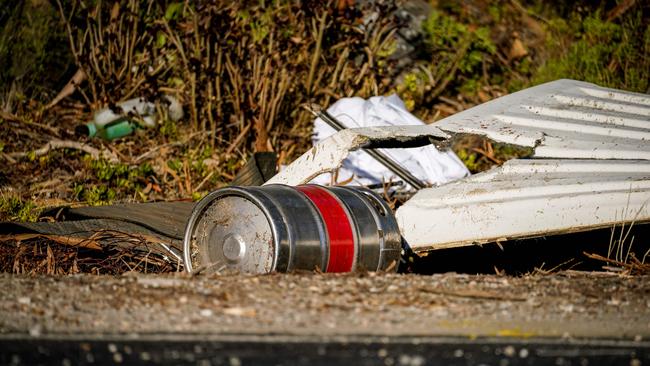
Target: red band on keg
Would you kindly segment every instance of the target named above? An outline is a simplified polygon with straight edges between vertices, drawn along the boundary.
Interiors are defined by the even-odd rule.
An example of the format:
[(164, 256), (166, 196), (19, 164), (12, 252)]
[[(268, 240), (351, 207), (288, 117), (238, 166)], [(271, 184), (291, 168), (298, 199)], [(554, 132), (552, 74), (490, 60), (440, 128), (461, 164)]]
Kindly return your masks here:
[(350, 221), (346, 212), (337, 199), (324, 188), (317, 186), (306, 185), (295, 187), (300, 191), (306, 195), (317, 207), (322, 217), (326, 227), (329, 238), (329, 257), (326, 272), (349, 272), (353, 269), (354, 255), (354, 238)]

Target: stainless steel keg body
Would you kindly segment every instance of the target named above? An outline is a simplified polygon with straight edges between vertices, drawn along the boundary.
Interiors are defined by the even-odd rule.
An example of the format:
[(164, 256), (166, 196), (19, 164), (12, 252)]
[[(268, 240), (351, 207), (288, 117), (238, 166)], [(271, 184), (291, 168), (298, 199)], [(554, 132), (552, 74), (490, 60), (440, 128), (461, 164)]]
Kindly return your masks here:
[(353, 219), (358, 243), (357, 247), (358, 257), (356, 261), (357, 267), (372, 271), (379, 270), (386, 270), (392, 265), (396, 272), (401, 250), (401, 235), (396, 221), (392, 211), (385, 201), (375, 193), (366, 188), (328, 187), (330, 191), (340, 198)]
[(383, 200), (371, 191), (358, 188), (339, 187), (270, 185), (259, 187), (229, 187), (212, 192), (197, 204), (186, 226), (184, 241), (184, 261), (187, 272), (205, 271), (212, 272), (229, 269), (250, 273), (284, 272), (298, 269), (337, 272), (351, 271), (361, 268), (369, 270), (385, 270), (391, 268), (395, 269), (401, 250), (401, 237), (391, 210)]

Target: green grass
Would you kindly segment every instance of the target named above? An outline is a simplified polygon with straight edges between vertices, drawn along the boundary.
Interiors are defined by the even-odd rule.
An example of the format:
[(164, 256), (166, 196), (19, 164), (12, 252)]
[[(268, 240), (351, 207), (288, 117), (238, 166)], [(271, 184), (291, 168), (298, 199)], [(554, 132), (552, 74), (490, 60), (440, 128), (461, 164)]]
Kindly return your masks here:
[[(102, 159), (92, 159), (89, 155), (85, 155), (84, 161), (92, 176), (84, 181), (75, 183), (72, 188), (74, 199), (85, 202), (90, 205), (104, 205), (113, 203), (118, 197), (138, 197), (137, 193), (142, 191), (148, 183), (147, 178), (155, 174), (152, 167), (149, 163), (145, 163), (135, 166), (131, 166), (121, 163), (115, 164)], [(146, 196), (142, 199), (146, 200)]]
[[(423, 65), (425, 70), (414, 71), (407, 74), (404, 78), (403, 84), (398, 90), (408, 108), (412, 110), (431, 101), (429, 97), (432, 91), (436, 94), (455, 94), (460, 93), (475, 94), (481, 85), (478, 81), (482, 76), (482, 68), (484, 60), (494, 55), (497, 49), (491, 37), (490, 29), (486, 27), (477, 27), (473, 24), (462, 22), (452, 15), (440, 10), (434, 10), (423, 23), (424, 45), (428, 60), (428, 64)], [(442, 90), (436, 89), (443, 86)]]
[(570, 78), (595, 83), (602, 86), (646, 93), (650, 87), (650, 29), (641, 9), (637, 9), (618, 22), (610, 22), (603, 20), (602, 14), (598, 11), (583, 17), (574, 13), (569, 20), (554, 19), (550, 23), (546, 47), (551, 56), (537, 69), (532, 80), (533, 85), (562, 78)]
[(0, 195), (0, 220), (4, 220), (26, 222), (34, 222), (38, 220), (41, 209), (33, 202), (29, 200), (24, 200), (14, 194), (5, 192)]
[[(485, 94), (477, 99), (481, 90), (497, 89), (513, 92), (538, 84), (564, 78), (585, 81), (608, 87), (645, 93), (650, 91), (650, 23), (641, 5), (634, 6), (618, 18), (607, 21), (606, 10), (612, 7), (606, 3), (555, 7), (541, 1), (535, 2), (523, 16), (521, 10), (503, 3), (489, 5), (481, 15), (468, 12), (454, 2), (442, 0), (422, 25), (424, 47), (417, 65), (403, 73), (401, 83), (396, 89), (410, 110), (418, 115), (427, 116), (440, 100), (441, 96), (465, 101), (465, 108), (485, 101)], [(513, 58), (508, 55), (515, 39), (521, 42), (527, 54)], [(539, 30), (526, 32), (526, 27), (513, 25), (524, 19), (535, 24)]]

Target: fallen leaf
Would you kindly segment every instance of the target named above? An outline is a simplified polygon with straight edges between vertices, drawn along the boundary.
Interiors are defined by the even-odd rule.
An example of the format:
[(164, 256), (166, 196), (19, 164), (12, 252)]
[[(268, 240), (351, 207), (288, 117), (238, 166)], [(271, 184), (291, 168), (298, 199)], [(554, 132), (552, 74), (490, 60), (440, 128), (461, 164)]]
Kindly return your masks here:
[(520, 39), (516, 38), (513, 42), (511, 48), (509, 52), (509, 59), (513, 60), (521, 58), (527, 55), (528, 55), (528, 53)]
[(152, 183), (148, 183), (146, 187), (143, 189), (141, 193), (145, 195), (149, 193), (152, 189), (153, 186)]
[(483, 103), (484, 103), (490, 100), (491, 99), (489, 95), (485, 92), (481, 90), (479, 90), (478, 93), (479, 100)]

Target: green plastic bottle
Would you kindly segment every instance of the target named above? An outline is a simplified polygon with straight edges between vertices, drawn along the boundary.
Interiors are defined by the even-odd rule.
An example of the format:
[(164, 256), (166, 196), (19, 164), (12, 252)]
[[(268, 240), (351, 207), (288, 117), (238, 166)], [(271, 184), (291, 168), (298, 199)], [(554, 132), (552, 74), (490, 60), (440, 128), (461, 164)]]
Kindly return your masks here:
[(85, 135), (91, 137), (99, 137), (105, 140), (110, 141), (129, 135), (134, 132), (137, 127), (137, 125), (126, 118), (115, 121), (109, 124), (99, 127), (94, 122), (90, 122), (84, 125), (78, 126), (75, 131), (79, 135)]
[[(78, 135), (83, 135), (91, 137), (100, 137), (105, 140), (110, 141), (132, 134), (136, 129), (143, 128), (151, 128), (156, 126), (156, 104), (150, 102), (143, 98), (134, 98), (129, 100), (119, 103), (113, 109), (109, 108), (105, 108), (98, 111), (93, 115), (93, 120), (83, 125), (77, 127), (75, 130)], [(174, 121), (178, 121), (183, 115), (182, 107), (176, 98), (167, 95), (163, 98), (168, 109), (168, 117)], [(137, 119), (132, 117), (137, 115)]]

